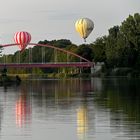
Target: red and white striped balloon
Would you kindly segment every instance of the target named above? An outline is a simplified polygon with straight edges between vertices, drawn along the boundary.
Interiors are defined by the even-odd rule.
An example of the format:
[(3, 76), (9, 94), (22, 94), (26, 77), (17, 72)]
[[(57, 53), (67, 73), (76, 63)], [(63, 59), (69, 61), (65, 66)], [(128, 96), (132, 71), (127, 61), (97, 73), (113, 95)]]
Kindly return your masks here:
[(27, 46), (29, 42), (30, 44), (31, 39), (31, 35), (27, 32), (23, 31), (19, 32), (16, 32), (14, 36), (14, 39), (15, 43), (20, 44), (18, 45), (21, 51), (23, 51)]

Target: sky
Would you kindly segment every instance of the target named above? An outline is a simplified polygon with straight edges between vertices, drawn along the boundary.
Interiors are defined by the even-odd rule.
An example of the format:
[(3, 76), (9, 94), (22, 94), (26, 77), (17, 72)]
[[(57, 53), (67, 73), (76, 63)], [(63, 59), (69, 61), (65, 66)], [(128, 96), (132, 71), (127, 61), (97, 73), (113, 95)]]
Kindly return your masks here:
[[(26, 31), (30, 33), (32, 37), (31, 43), (37, 43), (44, 40), (65, 39), (69, 39), (73, 43), (77, 45), (84, 43), (75, 29), (75, 22), (80, 18), (85, 17), (89, 18), (93, 21), (95, 26), (94, 29), (87, 39), (87, 43), (93, 43), (97, 38), (108, 34), (108, 29), (116, 25), (120, 25), (129, 15), (134, 15), (134, 13), (140, 13), (140, 0), (1, 0), (0, 7), (0, 44), (7, 44), (14, 43), (13, 37), (16, 32), (21, 31)], [(13, 53), (20, 49), (16, 46), (10, 47), (3, 50), (3, 53)]]

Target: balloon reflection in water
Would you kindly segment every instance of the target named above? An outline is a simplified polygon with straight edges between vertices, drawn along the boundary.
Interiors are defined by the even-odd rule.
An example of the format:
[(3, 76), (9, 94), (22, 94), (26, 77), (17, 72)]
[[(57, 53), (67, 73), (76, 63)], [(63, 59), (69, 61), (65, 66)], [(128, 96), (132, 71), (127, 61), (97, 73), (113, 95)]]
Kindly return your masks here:
[(85, 106), (81, 106), (77, 111), (77, 134), (81, 140), (82, 139), (84, 138), (88, 128), (88, 121), (87, 112), (87, 108)]
[(27, 100), (27, 95), (23, 92), (20, 96), (18, 100), (16, 102), (16, 107), (15, 112), (16, 110), (15, 114), (16, 112), (16, 124), (18, 127), (22, 127), (25, 123), (28, 123), (26, 122), (30, 120), (30, 118), (31, 110), (30, 105)]

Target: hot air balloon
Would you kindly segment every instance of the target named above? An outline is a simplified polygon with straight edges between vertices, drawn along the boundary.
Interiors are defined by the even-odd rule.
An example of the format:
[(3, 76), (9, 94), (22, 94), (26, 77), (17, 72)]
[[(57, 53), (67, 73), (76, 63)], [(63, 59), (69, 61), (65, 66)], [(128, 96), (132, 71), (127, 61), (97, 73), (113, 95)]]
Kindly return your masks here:
[(86, 39), (92, 31), (94, 27), (94, 25), (93, 21), (88, 18), (80, 18), (82, 19), (78, 19), (75, 24), (76, 31), (77, 31), (84, 40), (86, 43)]
[(18, 45), (21, 51), (23, 51), (27, 46), (30, 42), (31, 40), (31, 36), (28, 32), (23, 31), (19, 32), (16, 32), (14, 36), (14, 39), (15, 43), (20, 44)]

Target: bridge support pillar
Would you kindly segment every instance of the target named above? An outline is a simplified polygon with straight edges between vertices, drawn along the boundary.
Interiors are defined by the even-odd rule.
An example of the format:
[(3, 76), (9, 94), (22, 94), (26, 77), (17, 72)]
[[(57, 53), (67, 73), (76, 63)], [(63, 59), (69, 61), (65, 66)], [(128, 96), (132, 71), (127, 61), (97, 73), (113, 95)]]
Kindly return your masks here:
[(91, 74), (94, 74), (94, 66), (92, 66), (91, 69)]
[(79, 68), (79, 72), (81, 75), (82, 71), (82, 68)]

